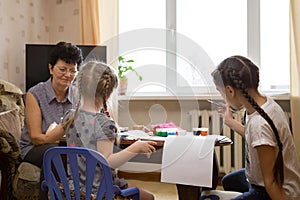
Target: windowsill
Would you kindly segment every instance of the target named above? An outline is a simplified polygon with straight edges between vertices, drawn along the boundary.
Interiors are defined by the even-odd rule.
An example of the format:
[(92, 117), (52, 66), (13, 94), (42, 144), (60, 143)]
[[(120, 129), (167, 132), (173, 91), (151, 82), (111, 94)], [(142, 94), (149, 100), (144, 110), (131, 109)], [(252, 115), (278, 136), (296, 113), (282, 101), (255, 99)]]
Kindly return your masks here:
[[(125, 95), (119, 95), (118, 98), (119, 101), (126, 100), (124, 101), (135, 100), (205, 100), (209, 99), (222, 100), (222, 97), (218, 94), (213, 94), (193, 95), (175, 95), (177, 96), (167, 95), (162, 93), (158, 93), (156, 94), (152, 93), (151, 95), (148, 93), (142, 94), (142, 93), (138, 95), (135, 94), (134, 96), (129, 94)], [(266, 95), (271, 97), (276, 100), (290, 100), (290, 94), (286, 93), (273, 93), (269, 92), (271, 93), (265, 93)]]

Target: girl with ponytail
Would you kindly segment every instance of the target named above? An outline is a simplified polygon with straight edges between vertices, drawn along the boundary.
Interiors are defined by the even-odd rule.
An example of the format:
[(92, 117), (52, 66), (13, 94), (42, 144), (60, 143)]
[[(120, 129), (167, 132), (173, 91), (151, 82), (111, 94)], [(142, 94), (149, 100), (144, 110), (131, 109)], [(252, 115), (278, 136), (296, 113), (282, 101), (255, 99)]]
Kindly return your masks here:
[[(245, 138), (246, 148), (246, 154), (245, 169), (230, 173), (225, 176), (222, 181), (225, 190), (235, 190), (244, 193), (234, 199), (266, 200), (269, 199), (276, 199), (280, 200), (289, 199), (300, 199), (300, 172), (297, 160), (296, 151), (292, 135), (290, 131), (289, 125), (282, 109), (273, 99), (265, 96), (258, 91), (259, 81), (259, 68), (250, 60), (242, 56), (232, 56), (221, 62), (217, 68), (212, 72), (212, 76), (217, 89), (226, 101), (228, 107), (220, 114), (223, 116), (225, 124)], [(244, 107), (246, 111), (246, 122), (245, 126), (236, 121), (230, 111), (231, 108), (238, 109)], [(239, 186), (234, 187), (234, 181), (239, 177)], [(238, 187), (246, 186), (246, 190), (241, 191)]]

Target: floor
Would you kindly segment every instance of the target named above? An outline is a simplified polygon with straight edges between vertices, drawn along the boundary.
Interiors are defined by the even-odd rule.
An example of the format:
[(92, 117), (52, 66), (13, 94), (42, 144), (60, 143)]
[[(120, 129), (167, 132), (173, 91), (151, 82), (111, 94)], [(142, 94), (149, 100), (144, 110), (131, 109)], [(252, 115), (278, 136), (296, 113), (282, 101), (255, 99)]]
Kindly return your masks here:
[[(151, 192), (155, 195), (155, 199), (158, 200), (178, 200), (176, 185), (174, 184), (164, 183), (157, 181), (150, 181), (130, 180), (127, 179), (127, 181), (137, 186), (145, 189)], [(222, 190), (222, 187), (218, 187), (217, 189)]]
[(127, 178), (127, 181), (137, 186), (145, 189), (151, 192), (155, 195), (155, 199), (158, 200), (178, 200), (176, 185), (175, 184), (171, 184), (154, 181), (148, 181), (132, 180), (128, 180)]

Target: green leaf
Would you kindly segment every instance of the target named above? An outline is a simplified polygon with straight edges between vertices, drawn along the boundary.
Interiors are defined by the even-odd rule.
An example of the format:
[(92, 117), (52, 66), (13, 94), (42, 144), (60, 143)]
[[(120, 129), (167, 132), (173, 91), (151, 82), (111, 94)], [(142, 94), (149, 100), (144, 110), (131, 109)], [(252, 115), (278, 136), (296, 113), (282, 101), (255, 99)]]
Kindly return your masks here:
[(133, 67), (132, 66), (128, 66), (127, 69), (127, 71), (134, 71)]
[(125, 59), (121, 56), (119, 56), (118, 59), (119, 61), (123, 61)]
[(129, 64), (135, 62), (133, 59), (128, 60), (127, 61), (124, 57), (120, 56), (118, 58), (119, 63), (118, 66), (118, 77), (121, 78), (127, 78), (125, 74), (126, 72), (131, 71), (135, 72), (139, 80), (142, 81), (142, 76), (137, 73), (137, 71)]

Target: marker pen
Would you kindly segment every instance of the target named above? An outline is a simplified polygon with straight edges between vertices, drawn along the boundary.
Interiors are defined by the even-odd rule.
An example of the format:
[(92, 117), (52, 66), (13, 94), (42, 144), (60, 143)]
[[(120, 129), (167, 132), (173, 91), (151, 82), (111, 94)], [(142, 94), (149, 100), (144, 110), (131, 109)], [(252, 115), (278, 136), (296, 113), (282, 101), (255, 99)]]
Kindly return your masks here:
[[(207, 101), (219, 107), (223, 107), (221, 108), (226, 109), (226, 106), (216, 102), (209, 99), (207, 99)], [(233, 113), (237, 113), (235, 112), (237, 111), (232, 108), (230, 108), (230, 111)]]

